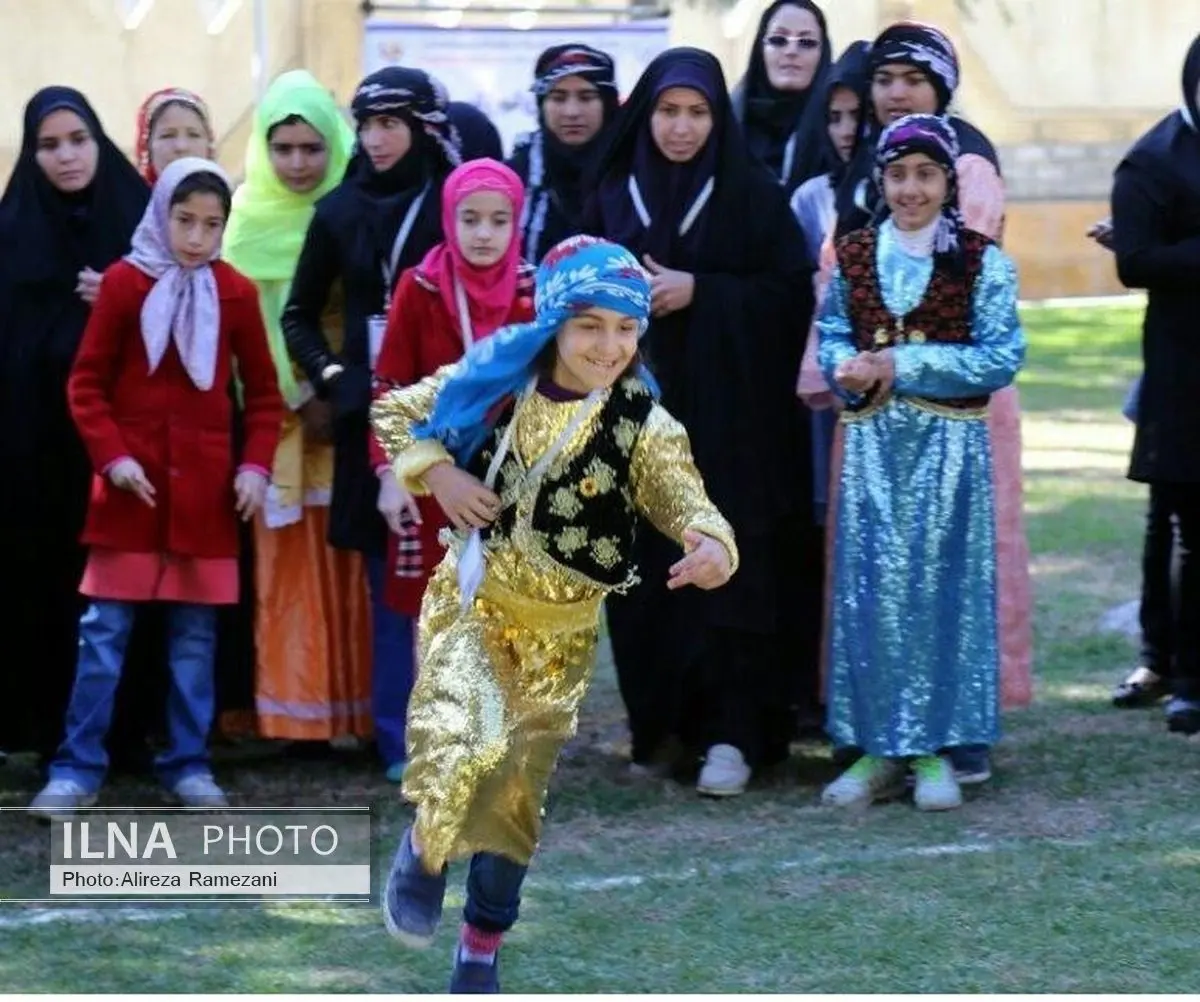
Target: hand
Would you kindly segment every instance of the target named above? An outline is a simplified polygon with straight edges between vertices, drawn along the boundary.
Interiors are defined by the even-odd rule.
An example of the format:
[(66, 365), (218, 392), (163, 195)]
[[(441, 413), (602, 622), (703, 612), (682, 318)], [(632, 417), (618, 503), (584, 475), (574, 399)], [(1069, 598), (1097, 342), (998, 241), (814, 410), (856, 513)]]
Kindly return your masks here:
[(301, 420), (304, 431), (305, 438), (315, 444), (331, 444), (333, 440), (332, 431), (332, 408), (328, 401), (323, 400), (313, 397), (300, 407), (297, 412)]
[(148, 506), (152, 508), (156, 507), (155, 489), (149, 481), (141, 464), (131, 457), (125, 457), (114, 464), (108, 471), (108, 479), (118, 488), (133, 493)]
[(268, 480), (262, 473), (256, 470), (243, 470), (237, 474), (234, 484), (236, 499), (236, 511), (243, 521), (249, 521), (263, 506), (267, 492)]
[(675, 590), (691, 584), (708, 591), (723, 586), (732, 576), (729, 552), (718, 540), (688, 529), (683, 536), (686, 556), (669, 569), (668, 589)]
[(393, 472), (389, 469), (379, 475), (380, 487), (377, 509), (384, 518), (393, 534), (400, 534), (406, 518), (419, 526), (422, 522), (418, 506), (414, 497), (400, 485)]
[(457, 530), (466, 531), (488, 525), (497, 517), (500, 509), (500, 498), (472, 475), (447, 462), (441, 462), (426, 471), (422, 479)]
[(834, 378), (838, 385), (849, 393), (860, 394), (865, 393), (875, 381), (872, 365), (865, 353), (845, 360), (838, 365), (834, 373)]
[(692, 274), (662, 267), (648, 254), (644, 256), (644, 264), (651, 275), (652, 309), (653, 316), (660, 317), (684, 309), (692, 304), (695, 280)]
[(1087, 236), (1092, 239), (1102, 247), (1108, 250), (1113, 250), (1113, 245), (1112, 241), (1113, 233), (1113, 228), (1111, 219), (1106, 219), (1097, 222), (1091, 226), (1087, 232)]
[(101, 273), (95, 271), (89, 267), (85, 267), (78, 273), (78, 282), (75, 292), (89, 305), (94, 305), (98, 298), (103, 277)]
[(891, 392), (895, 379), (895, 363), (893, 351), (889, 348), (869, 354), (866, 358), (871, 368), (873, 384), (878, 396), (882, 398)]

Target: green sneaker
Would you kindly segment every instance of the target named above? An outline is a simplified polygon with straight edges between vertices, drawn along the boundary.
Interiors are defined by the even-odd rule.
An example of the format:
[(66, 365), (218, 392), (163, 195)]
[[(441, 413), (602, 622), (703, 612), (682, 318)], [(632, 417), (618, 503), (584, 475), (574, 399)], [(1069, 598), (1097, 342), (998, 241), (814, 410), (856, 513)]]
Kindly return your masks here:
[(861, 758), (823, 791), (820, 802), (828, 806), (845, 807), (866, 806), (875, 801), (889, 799), (901, 795), (906, 788), (904, 763), (867, 755)]
[(929, 756), (916, 759), (912, 767), (916, 782), (914, 794), (914, 801), (918, 809), (926, 811), (948, 810), (960, 807), (963, 801), (960, 785), (949, 762), (939, 756)]

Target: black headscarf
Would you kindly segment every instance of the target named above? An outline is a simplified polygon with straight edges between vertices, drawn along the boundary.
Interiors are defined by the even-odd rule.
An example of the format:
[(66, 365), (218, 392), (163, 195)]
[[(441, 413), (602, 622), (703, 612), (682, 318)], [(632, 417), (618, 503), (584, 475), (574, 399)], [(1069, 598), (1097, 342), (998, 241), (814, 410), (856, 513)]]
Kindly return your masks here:
[(1123, 158), (1122, 163), (1133, 164), (1153, 175), (1170, 175), (1170, 183), (1183, 186), (1190, 191), (1200, 190), (1200, 161), (1195, 152), (1200, 143), (1200, 110), (1196, 98), (1197, 88), (1200, 84), (1200, 36), (1196, 37), (1186, 54), (1181, 77), (1182, 99), (1179, 109), (1167, 117), (1142, 137)]
[[(826, 93), (825, 80), (832, 62), (832, 50), (825, 17), (821, 9), (810, 0), (775, 0), (761, 15), (746, 73), (733, 92), (733, 109), (742, 126), (752, 153), (779, 179), (789, 193), (806, 180), (823, 172), (824, 162), (826, 115), (819, 98)], [(772, 19), (781, 8), (790, 6), (810, 12), (819, 24), (821, 39), (821, 56), (810, 86), (802, 92), (780, 91), (770, 83), (763, 50), (767, 29)]]
[[(606, 140), (607, 132), (615, 117), (619, 99), (613, 58), (606, 53), (581, 42), (550, 47), (540, 54), (535, 64), (532, 91), (536, 97), (538, 112), (538, 128), (518, 145), (510, 164), (526, 184), (527, 197), (520, 225), (523, 252), (528, 260), (537, 261), (554, 243), (546, 237), (566, 235), (554, 232), (562, 227), (547, 226), (547, 215), (554, 211), (569, 230), (575, 231), (582, 214), (588, 191), (588, 180)], [(570, 77), (579, 77), (596, 86), (603, 104), (604, 124), (596, 136), (584, 143), (571, 145), (562, 142), (545, 125), (544, 102), (557, 82)]]
[(463, 162), (485, 158), (503, 160), (503, 144), (500, 134), (492, 120), (479, 108), (467, 102), (451, 101), (448, 106), (448, 117), (458, 131), (461, 142), (461, 157)]
[[(839, 237), (880, 219), (885, 211), (882, 196), (872, 178), (875, 150), (882, 128), (876, 118), (870, 83), (880, 66), (896, 63), (912, 65), (924, 73), (939, 96), (937, 114), (946, 116), (960, 79), (960, 69), (956, 52), (948, 36), (934, 26), (910, 22), (900, 22), (884, 30), (871, 45), (860, 137), (853, 155), (837, 188), (836, 201), (838, 221), (834, 236)], [(975, 154), (989, 161), (999, 174), (1001, 170), (998, 154), (990, 140), (977, 128), (958, 116), (948, 115), (948, 119), (956, 134), (961, 155)]]
[[(78, 272), (86, 266), (100, 272), (127, 251), (132, 233), (143, 215), (149, 196), (149, 187), (105, 132), (89, 102), (79, 91), (55, 85), (37, 92), (25, 108), (21, 151), (0, 203), (0, 246), (19, 249), (19, 254), (5, 254), (4, 270), (15, 285), (48, 280), (58, 281), (73, 296)], [(80, 193), (66, 194), (55, 188), (36, 161), (38, 129), (50, 113), (65, 109), (79, 115), (99, 146), (96, 170), (92, 183)]]
[[(831, 69), (826, 78), (823, 105), (827, 123), (834, 92), (839, 88), (848, 89), (857, 95), (860, 101), (859, 124), (859, 137), (862, 133), (862, 123), (867, 111), (870, 78), (869, 69), (871, 43), (865, 40), (859, 40), (848, 46)], [(853, 160), (857, 147), (852, 148), (850, 160), (843, 161), (826, 129), (824, 136), (824, 155), (825, 173), (830, 176), (831, 184), (836, 188)]]
[(438, 201), (444, 177), (461, 162), (461, 138), (448, 113), (449, 99), (441, 83), (422, 70), (402, 67), (387, 67), (365, 77), (352, 97), (351, 110), (359, 129), (372, 116), (385, 115), (403, 119), (411, 128), (412, 144), (408, 152), (387, 170), (377, 171), (358, 143), (346, 171), (346, 177), (361, 199), (369, 203), (363, 217), (368, 220), (375, 251), (381, 260), (387, 257), (404, 215), (415, 200), (424, 193), (425, 201)]
[[(750, 162), (737, 130), (719, 62), (712, 54), (698, 49), (682, 47), (667, 50), (649, 64), (626, 102), (601, 164), (599, 196), (605, 220), (605, 237), (628, 247), (635, 247), (664, 264), (687, 270), (693, 267), (714, 207), (711, 197), (685, 234), (678, 232), (711, 178), (720, 186), (735, 184), (750, 171)], [(651, 117), (660, 94), (673, 87), (687, 87), (705, 95), (713, 117), (712, 131), (702, 150), (689, 163), (672, 163), (659, 151), (651, 133)], [(647, 227), (631, 191), (631, 180), (635, 183), (651, 224)]]

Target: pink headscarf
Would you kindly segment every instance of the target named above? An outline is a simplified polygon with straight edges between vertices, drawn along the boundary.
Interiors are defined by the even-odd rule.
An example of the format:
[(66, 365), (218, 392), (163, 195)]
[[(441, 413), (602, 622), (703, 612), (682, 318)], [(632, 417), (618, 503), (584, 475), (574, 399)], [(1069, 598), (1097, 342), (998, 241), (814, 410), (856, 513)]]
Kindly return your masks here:
[[(499, 161), (483, 158), (464, 163), (449, 174), (443, 186), (442, 201), (442, 222), (444, 241), (432, 249), (421, 262), (420, 271), (436, 284), (451, 317), (458, 319), (454, 280), (457, 276), (465, 292), (475, 340), (491, 334), (505, 322), (512, 308), (517, 288), (520, 257), (520, 241), (516, 223), (522, 212), (525, 197), (522, 182), (516, 173)], [(456, 215), (458, 207), (466, 197), (481, 191), (498, 193), (508, 198), (512, 205), (513, 236), (501, 259), (489, 267), (481, 268), (471, 265), (463, 254), (456, 237)]]
[[(218, 164), (199, 158), (184, 158), (172, 162), (163, 172), (153, 191), (150, 203), (132, 238), (132, 249), (125, 259), (156, 282), (141, 309), (141, 331), (149, 362), (149, 371), (152, 375), (161, 363), (172, 339), (192, 383), (200, 390), (209, 391), (214, 384), (220, 328), (219, 293), (210, 262), (195, 268), (183, 268), (171, 250), (169, 231), (170, 201), (177, 187), (191, 174), (202, 172), (215, 174), (228, 184), (228, 178)], [(216, 260), (220, 253), (219, 244), (211, 260)]]

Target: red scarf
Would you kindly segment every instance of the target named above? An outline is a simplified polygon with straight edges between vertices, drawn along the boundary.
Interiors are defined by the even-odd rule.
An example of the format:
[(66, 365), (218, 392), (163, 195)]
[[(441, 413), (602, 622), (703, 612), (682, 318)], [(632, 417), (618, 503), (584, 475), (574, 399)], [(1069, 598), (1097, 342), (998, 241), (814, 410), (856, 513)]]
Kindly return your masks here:
[[(484, 158), (467, 162), (451, 172), (444, 183), (442, 197), (442, 223), (444, 240), (429, 252), (419, 266), (420, 272), (436, 285), (451, 317), (458, 321), (458, 309), (455, 297), (455, 277), (461, 282), (466, 297), (474, 339), (478, 340), (492, 333), (504, 323), (511, 311), (516, 294), (520, 261), (520, 241), (517, 235), (517, 221), (521, 215), (525, 198), (522, 182), (516, 173), (498, 161)], [(504, 196), (511, 202), (513, 235), (503, 255), (495, 264), (481, 268), (469, 263), (459, 247), (456, 235), (457, 208), (466, 197), (479, 192), (494, 192)]]

